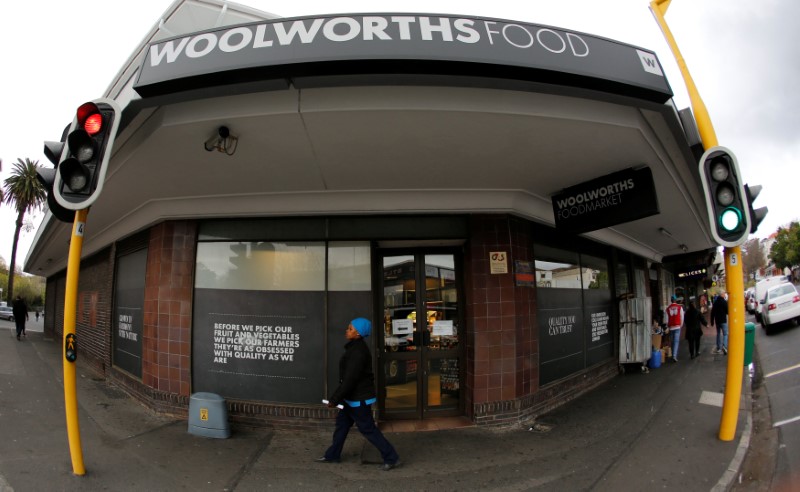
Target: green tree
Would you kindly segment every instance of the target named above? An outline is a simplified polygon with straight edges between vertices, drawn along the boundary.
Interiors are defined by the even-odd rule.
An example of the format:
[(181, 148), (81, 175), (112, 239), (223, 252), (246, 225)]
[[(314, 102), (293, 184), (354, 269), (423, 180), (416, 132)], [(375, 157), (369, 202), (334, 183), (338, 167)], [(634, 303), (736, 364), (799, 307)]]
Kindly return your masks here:
[(770, 254), (770, 258), (778, 268), (792, 268), (793, 266), (800, 265), (800, 223), (796, 222), (791, 222), (788, 227), (782, 227), (778, 229), (776, 240), (771, 249)]
[(15, 163), (10, 177), (6, 178), (4, 182), (4, 191), (3, 202), (14, 207), (17, 212), (8, 277), (8, 288), (6, 294), (7, 303), (11, 303), (13, 296), (16, 258), (19, 236), (23, 226), (26, 213), (36, 210), (41, 209), (47, 198), (46, 191), (37, 178), (38, 161), (32, 161), (26, 158), (23, 162), (22, 158)]
[[(0, 257), (0, 286), (7, 286), (8, 280), (8, 268), (4, 258)], [(0, 287), (1, 288), (5, 289), (4, 287)]]
[(18, 295), (24, 299), (31, 310), (41, 308), (44, 304), (45, 280), (43, 277), (26, 275), (18, 273), (15, 277), (15, 297)]
[(754, 279), (754, 274), (766, 266), (766, 256), (764, 253), (764, 248), (761, 240), (757, 238), (754, 238), (747, 241), (743, 246), (742, 256), (743, 272), (748, 280)]

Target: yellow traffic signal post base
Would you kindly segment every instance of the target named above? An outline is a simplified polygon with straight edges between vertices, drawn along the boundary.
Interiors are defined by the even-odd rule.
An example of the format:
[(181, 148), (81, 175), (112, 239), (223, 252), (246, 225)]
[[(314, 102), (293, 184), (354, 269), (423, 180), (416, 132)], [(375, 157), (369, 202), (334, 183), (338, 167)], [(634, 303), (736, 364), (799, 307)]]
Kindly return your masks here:
[(725, 249), (726, 288), (729, 296), (728, 301), (728, 317), (729, 337), (727, 361), (727, 374), (719, 434), (719, 440), (730, 441), (734, 439), (737, 425), (742, 389), (745, 344), (744, 321), (744, 288), (742, 271), (741, 250), (739, 246)]
[(65, 292), (64, 325), (64, 358), (63, 362), (64, 380), (65, 410), (69, 445), (74, 474), (81, 476), (85, 474), (82, 451), (78, 413), (75, 359), (77, 355), (77, 350), (75, 333), (76, 323), (77, 295), (81, 253), (85, 224), (89, 209), (75, 211), (75, 216), (70, 245), (67, 270)]

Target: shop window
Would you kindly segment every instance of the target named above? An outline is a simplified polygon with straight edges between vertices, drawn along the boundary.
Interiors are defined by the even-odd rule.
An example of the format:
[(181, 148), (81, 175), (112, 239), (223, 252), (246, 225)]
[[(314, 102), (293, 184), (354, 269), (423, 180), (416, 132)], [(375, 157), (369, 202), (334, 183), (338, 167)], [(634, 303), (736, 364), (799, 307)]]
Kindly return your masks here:
[(535, 265), (536, 271), (537, 287), (544, 288), (571, 289), (580, 289), (582, 286), (582, 276), (583, 272), (579, 265), (577, 253), (558, 249), (551, 247), (537, 244), (535, 248)]
[[(325, 298), (326, 250), (324, 242), (199, 242), (197, 249), (192, 336), (192, 392), (205, 391), (232, 398), (306, 404), (317, 403), (324, 394), (325, 350), (326, 302)], [(339, 284), (353, 286), (363, 282), (354, 272), (346, 273), (343, 266), (337, 276)]]
[(329, 243), (328, 252), (328, 291), (371, 291), (370, 263), (370, 248), (368, 242), (349, 243), (343, 242)]
[(325, 243), (311, 242), (306, 243), (260, 242), (209, 242), (198, 244), (195, 288), (271, 291), (324, 291), (325, 275)]
[[(356, 317), (371, 317), (372, 305), (370, 242), (332, 242), (328, 244), (327, 261), (327, 273), (328, 279), (326, 321), (326, 362), (327, 375), (325, 379), (327, 386), (322, 394), (326, 395), (338, 385), (339, 372), (338, 365), (342, 352), (342, 347), (346, 341), (344, 334), (349, 322)], [(381, 326), (376, 321), (375, 326)]]
[(592, 365), (606, 361), (614, 355), (614, 348), (612, 332), (613, 306), (608, 258), (536, 244), (534, 250), (537, 286), (537, 322), (539, 327), (540, 369), (540, 384), (546, 384), (571, 375)]
[(628, 294), (632, 294), (632, 290), (630, 286), (629, 273), (629, 268), (627, 262), (626, 263), (627, 258), (621, 258), (619, 262), (616, 264), (615, 271), (615, 278), (616, 296), (618, 297), (623, 296)]
[(608, 290), (610, 285), (609, 278), (608, 259), (582, 254), (580, 258), (581, 262), (581, 276), (583, 280), (582, 284), (584, 289), (599, 289)]
[(634, 273), (635, 291), (635, 295), (638, 297), (647, 297), (646, 281), (645, 270), (639, 267), (635, 267), (633, 273)]
[(142, 372), (142, 361), (145, 285), (147, 259), (148, 249), (142, 249), (117, 257), (116, 266), (112, 325), (113, 361), (114, 366), (126, 371), (137, 378), (141, 378)]

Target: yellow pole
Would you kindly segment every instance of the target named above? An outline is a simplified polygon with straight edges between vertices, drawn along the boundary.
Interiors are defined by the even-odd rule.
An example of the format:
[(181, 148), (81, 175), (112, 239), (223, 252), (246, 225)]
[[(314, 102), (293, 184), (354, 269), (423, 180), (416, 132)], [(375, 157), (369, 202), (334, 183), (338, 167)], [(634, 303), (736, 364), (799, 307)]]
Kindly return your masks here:
[(667, 24), (664, 16), (671, 0), (652, 0), (650, 4), (651, 9), (670, 47), (674, 57), (680, 69), (685, 82), (700, 136), (704, 146), (707, 149), (718, 145), (717, 138), (708, 111), (690, 74), (687, 66)]
[(76, 211), (69, 251), (65, 291), (64, 324), (64, 358), (63, 362), (65, 407), (66, 419), (70, 451), (74, 474), (81, 476), (85, 474), (85, 469), (83, 461), (78, 413), (75, 359), (76, 352), (75, 337), (77, 297), (81, 253), (85, 224), (88, 213), (88, 209)]
[[(719, 434), (719, 439), (725, 441), (733, 440), (735, 434), (741, 397), (744, 355), (744, 313), (743, 275), (740, 246), (724, 249), (727, 290), (729, 295), (728, 304), (728, 317), (729, 337), (727, 370), (725, 390)], [(683, 76), (687, 89), (702, 142), (706, 149), (717, 146), (718, 142), (708, 111), (691, 76), (683, 58), (664, 18), (671, 0), (651, 0), (650, 7), (669, 45)]]
[(728, 293), (728, 317), (729, 335), (726, 384), (723, 402), (723, 409), (720, 424), (719, 439), (725, 441), (734, 440), (739, 412), (743, 378), (745, 337), (744, 328), (744, 284), (742, 272), (740, 246), (732, 247), (725, 250), (726, 289)]

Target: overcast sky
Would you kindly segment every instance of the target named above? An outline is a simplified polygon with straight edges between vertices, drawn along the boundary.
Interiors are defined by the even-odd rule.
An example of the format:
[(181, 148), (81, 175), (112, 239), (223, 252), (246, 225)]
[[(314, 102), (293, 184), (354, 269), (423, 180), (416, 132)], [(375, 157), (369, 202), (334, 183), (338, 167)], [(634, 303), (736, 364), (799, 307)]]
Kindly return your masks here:
[[(737, 157), (745, 182), (764, 185), (756, 204), (771, 209), (755, 236), (764, 237), (800, 216), (800, 97), (795, 85), (800, 83), (800, 36), (795, 26), (800, 15), (800, 2), (792, 0), (672, 0), (666, 19), (712, 118), (719, 144), (730, 148)], [(0, 101), (0, 154), (3, 164), (0, 180), (7, 178), (18, 158), (28, 158), (50, 166), (42, 150), (44, 140), (58, 140), (79, 104), (102, 96), (122, 65), (173, 1), (169, 0), (139, 0), (132, 2), (101, 0), (46, 0), (5, 3), (0, 18), (0, 59), (4, 72)], [(295, 0), (240, 0), (240, 4), (284, 16), (338, 13), (391, 12), (439, 13), (501, 18), (546, 25), (602, 36), (655, 51), (668, 77), (678, 109), (690, 106), (683, 79), (646, 0), (509, 0), (473, 1), (417, 0), (325, 1)], [(10, 263), (15, 215), (11, 208), (3, 204), (0, 208), (0, 257)], [(22, 265), (36, 232), (21, 234), (16, 264)], [(31, 220), (37, 227), (44, 216), (40, 211)]]

